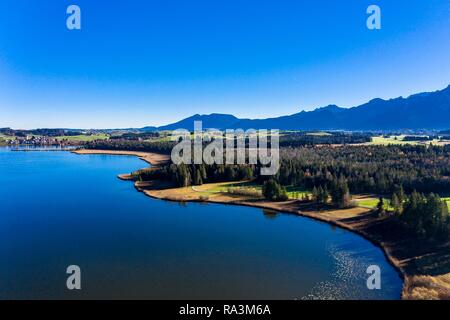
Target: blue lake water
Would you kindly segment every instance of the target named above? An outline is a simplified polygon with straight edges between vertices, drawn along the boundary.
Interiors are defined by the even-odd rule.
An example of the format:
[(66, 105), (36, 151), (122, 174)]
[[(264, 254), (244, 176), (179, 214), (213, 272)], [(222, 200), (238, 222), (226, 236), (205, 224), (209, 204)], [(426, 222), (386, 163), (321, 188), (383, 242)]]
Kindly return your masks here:
[[(145, 166), (144, 162), (134, 157), (98, 155), (81, 156), (66, 152), (13, 152), (6, 148), (0, 148), (0, 299), (138, 298), (143, 299), (399, 299), (402, 283), (397, 273), (387, 262), (381, 250), (359, 236), (323, 223), (292, 215), (270, 213), (255, 208), (192, 203), (182, 204), (152, 199), (136, 191), (132, 183), (117, 180), (117, 174), (130, 172)], [(69, 292), (66, 287), (66, 268), (70, 265), (80, 265), (82, 290)], [(368, 290), (366, 284), (366, 268), (373, 263), (381, 267), (381, 290)]]

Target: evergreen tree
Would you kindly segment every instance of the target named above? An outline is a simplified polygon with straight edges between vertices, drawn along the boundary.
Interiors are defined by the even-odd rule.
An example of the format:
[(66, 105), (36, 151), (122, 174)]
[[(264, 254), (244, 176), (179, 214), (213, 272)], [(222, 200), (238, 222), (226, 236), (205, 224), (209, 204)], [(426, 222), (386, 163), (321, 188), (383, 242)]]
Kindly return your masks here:
[(272, 201), (284, 201), (288, 199), (287, 193), (284, 187), (283, 187), (276, 181), (272, 179), (273, 180), (266, 181), (263, 186), (262, 188), (262, 192), (265, 198)]
[(319, 193), (317, 188), (316, 187), (315, 185), (312, 191), (312, 198), (314, 202), (318, 203), (319, 201)]
[(200, 169), (197, 169), (193, 172), (195, 172), (194, 177), (194, 185), (201, 185), (203, 184), (202, 175)]
[(380, 216), (381, 215), (384, 213), (384, 200), (382, 196), (381, 198), (380, 196), (379, 201), (377, 205), (377, 212)]
[(390, 204), (391, 202), (391, 207), (395, 208), (394, 209), (394, 213), (397, 215), (400, 215), (403, 211), (403, 205), (399, 199), (399, 198), (397, 194), (398, 193), (394, 193), (391, 198)]
[(344, 208), (349, 206), (351, 200), (348, 186), (347, 182), (343, 179), (342, 178), (338, 180), (339, 181), (333, 183), (333, 185), (331, 193), (332, 201), (333, 205), (334, 205), (339, 208)]

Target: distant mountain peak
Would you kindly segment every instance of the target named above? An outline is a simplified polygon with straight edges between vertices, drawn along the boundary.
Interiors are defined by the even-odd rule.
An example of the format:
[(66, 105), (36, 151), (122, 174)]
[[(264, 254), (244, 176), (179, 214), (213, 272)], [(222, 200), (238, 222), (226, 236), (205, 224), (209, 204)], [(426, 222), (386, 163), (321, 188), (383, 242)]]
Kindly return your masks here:
[(345, 110), (345, 108), (342, 108), (334, 104), (331, 104), (324, 107), (322, 107), (320, 108), (315, 110), (319, 110), (336, 111)]
[(381, 103), (387, 101), (381, 98), (374, 98), (370, 100), (367, 104)]

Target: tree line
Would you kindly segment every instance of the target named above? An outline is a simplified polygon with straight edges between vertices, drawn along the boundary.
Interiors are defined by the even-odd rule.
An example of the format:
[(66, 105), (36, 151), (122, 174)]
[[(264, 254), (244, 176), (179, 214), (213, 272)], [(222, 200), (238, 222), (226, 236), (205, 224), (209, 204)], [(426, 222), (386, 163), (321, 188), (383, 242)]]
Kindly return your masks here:
[(364, 146), (331, 146), (287, 148), (282, 148), (280, 153), (281, 159), (280, 170), (274, 178), (283, 185), (293, 185), (307, 189), (311, 189), (320, 187), (330, 189), (334, 183), (340, 179), (344, 179), (352, 193), (373, 193), (391, 195), (399, 185), (408, 193), (415, 191), (426, 193), (434, 192), (446, 194), (450, 193), (450, 146), (420, 146), (404, 145), (374, 146), (368, 145)]
[(185, 187), (195, 185), (201, 185), (206, 183), (249, 180), (254, 179), (257, 174), (256, 171), (260, 169), (255, 165), (219, 165), (215, 164), (211, 165), (202, 164), (198, 165), (194, 164), (189, 165), (185, 164), (176, 165), (174, 164), (169, 164), (156, 169), (146, 169), (138, 171), (139, 179), (145, 181), (159, 179), (172, 182), (174, 186), (181, 187)]
[(121, 139), (111, 139), (109, 140), (98, 140), (90, 142), (86, 142), (83, 146), (87, 149), (117, 150), (128, 151), (148, 152), (152, 152), (166, 154), (170, 154), (173, 147), (176, 143), (169, 141), (144, 141)]

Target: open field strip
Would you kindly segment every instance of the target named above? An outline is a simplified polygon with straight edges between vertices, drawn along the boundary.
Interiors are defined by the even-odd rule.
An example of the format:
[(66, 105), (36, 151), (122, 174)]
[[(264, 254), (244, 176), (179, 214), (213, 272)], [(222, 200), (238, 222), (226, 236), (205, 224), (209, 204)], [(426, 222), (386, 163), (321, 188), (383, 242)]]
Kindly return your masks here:
[(413, 145), (431, 145), (429, 144), (437, 145), (441, 145), (450, 144), (450, 141), (446, 140), (442, 141), (436, 139), (429, 141), (403, 141), (403, 139), (407, 136), (405, 135), (400, 135), (396, 136), (389, 136), (391, 137), (378, 136), (372, 137), (372, 142), (367, 143), (367, 144), (374, 145), (387, 145), (391, 144), (402, 145), (408, 144)]
[[(361, 198), (356, 197), (355, 200), (358, 206), (368, 208), (376, 208), (378, 204), (380, 198), (373, 196), (369, 197), (359, 197)], [(386, 198), (383, 198), (384, 205), (384, 209), (387, 210), (393, 210), (393, 209), (390, 205), (390, 199)]]
[(327, 132), (309, 132), (311, 133), (306, 133), (306, 135), (313, 136), (332, 136), (332, 134)]
[(109, 138), (108, 135), (104, 134), (95, 134), (91, 135), (87, 135), (67, 136), (58, 136), (54, 138), (60, 140), (58, 141), (64, 140), (78, 142), (89, 142), (97, 140), (105, 140)]

